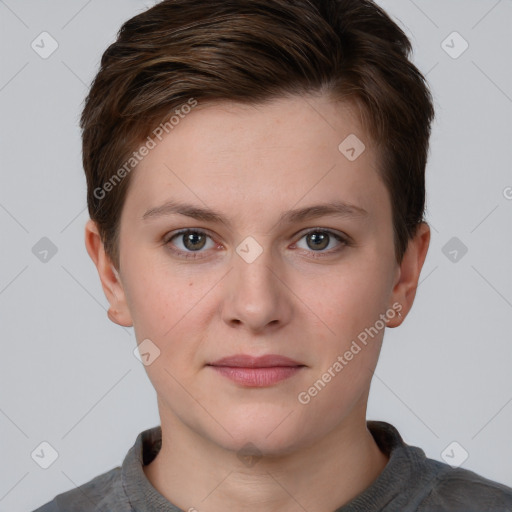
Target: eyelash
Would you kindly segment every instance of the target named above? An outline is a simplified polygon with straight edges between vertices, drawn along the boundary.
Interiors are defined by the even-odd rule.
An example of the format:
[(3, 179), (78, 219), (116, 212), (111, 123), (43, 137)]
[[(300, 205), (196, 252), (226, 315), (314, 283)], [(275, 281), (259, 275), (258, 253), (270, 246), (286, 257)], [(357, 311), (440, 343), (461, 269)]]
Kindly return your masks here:
[[(309, 251), (314, 255), (310, 258), (321, 258), (330, 256), (339, 252), (346, 246), (351, 246), (352, 244), (350, 239), (335, 232), (328, 229), (320, 228), (313, 228), (302, 234), (298, 241), (310, 234), (315, 233), (327, 234), (335, 239), (342, 244), (341, 247), (327, 251)], [(187, 252), (170, 248), (172, 240), (184, 234), (196, 234), (205, 235), (213, 240), (212, 236), (207, 232), (200, 229), (196, 229), (186, 228), (173, 233), (165, 237), (164, 243), (172, 252), (180, 257), (187, 259), (202, 259), (206, 256), (199, 256), (202, 251), (191, 251)]]

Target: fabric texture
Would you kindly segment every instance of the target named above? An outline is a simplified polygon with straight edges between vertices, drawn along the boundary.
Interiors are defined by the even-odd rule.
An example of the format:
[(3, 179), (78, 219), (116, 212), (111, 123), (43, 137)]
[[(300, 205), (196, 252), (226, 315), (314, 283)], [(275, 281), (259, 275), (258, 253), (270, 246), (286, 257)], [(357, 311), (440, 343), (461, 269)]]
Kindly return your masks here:
[[(469, 470), (456, 468), (426, 457), (423, 449), (405, 444), (396, 427), (384, 421), (367, 421), (368, 428), (382, 451), (390, 457), (385, 468), (372, 484), (354, 499), (334, 512), (508, 512), (512, 512), (512, 488), (485, 478)], [(157, 426), (140, 433), (125, 457), (121, 467), (114, 468), (96, 477), (75, 489), (60, 494), (53, 500), (33, 512), (185, 512), (173, 505), (156, 490), (145, 476), (143, 465), (149, 464), (161, 448), (161, 427)]]

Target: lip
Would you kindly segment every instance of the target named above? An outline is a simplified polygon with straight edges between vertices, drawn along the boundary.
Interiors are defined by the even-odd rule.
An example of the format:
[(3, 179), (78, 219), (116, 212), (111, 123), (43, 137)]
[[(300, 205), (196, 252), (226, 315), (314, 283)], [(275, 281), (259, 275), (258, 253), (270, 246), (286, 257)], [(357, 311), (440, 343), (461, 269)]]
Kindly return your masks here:
[(267, 387), (289, 378), (299, 372), (305, 365), (287, 357), (273, 354), (257, 357), (242, 354), (222, 358), (208, 365), (220, 374), (241, 385), (248, 387)]
[(262, 356), (255, 357), (253, 356), (243, 354), (239, 354), (222, 358), (208, 365), (219, 367), (232, 367), (255, 368), (285, 367), (304, 366), (304, 365), (294, 360), (287, 357), (274, 354), (269, 354)]

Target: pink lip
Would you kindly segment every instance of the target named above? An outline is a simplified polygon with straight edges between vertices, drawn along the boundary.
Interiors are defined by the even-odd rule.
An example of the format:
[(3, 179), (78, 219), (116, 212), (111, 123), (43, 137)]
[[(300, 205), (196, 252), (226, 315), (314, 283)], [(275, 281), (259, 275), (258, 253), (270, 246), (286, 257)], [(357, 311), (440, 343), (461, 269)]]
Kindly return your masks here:
[(282, 356), (271, 354), (258, 357), (249, 356), (249, 355), (240, 354), (238, 355), (230, 356), (222, 358), (210, 364), (212, 366), (225, 366), (232, 367), (255, 368), (283, 367), (304, 366), (302, 364), (289, 358)]
[(290, 377), (297, 373), (304, 365), (286, 357), (272, 354), (259, 357), (253, 357), (244, 354), (222, 358), (208, 365), (224, 376), (242, 385), (249, 387), (266, 387), (281, 381)]

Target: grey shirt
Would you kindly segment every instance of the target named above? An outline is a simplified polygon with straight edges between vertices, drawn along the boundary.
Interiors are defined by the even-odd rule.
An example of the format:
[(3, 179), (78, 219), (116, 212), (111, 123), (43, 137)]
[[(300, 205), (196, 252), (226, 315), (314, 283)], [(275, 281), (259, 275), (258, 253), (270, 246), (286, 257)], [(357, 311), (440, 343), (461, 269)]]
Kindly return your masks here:
[[(456, 468), (427, 457), (422, 449), (405, 444), (396, 428), (387, 422), (377, 421), (367, 421), (368, 428), (382, 451), (390, 456), (387, 466), (370, 486), (350, 502), (333, 512), (440, 512), (444, 511), (471, 512), (512, 512), (512, 488), (487, 479), (469, 470)], [(33, 512), (40, 512), (184, 512), (172, 504), (153, 487), (143, 472), (143, 466), (151, 462), (161, 448), (161, 427), (157, 426), (140, 433), (125, 457), (122, 466), (111, 469), (77, 488), (58, 495), (50, 502)]]

